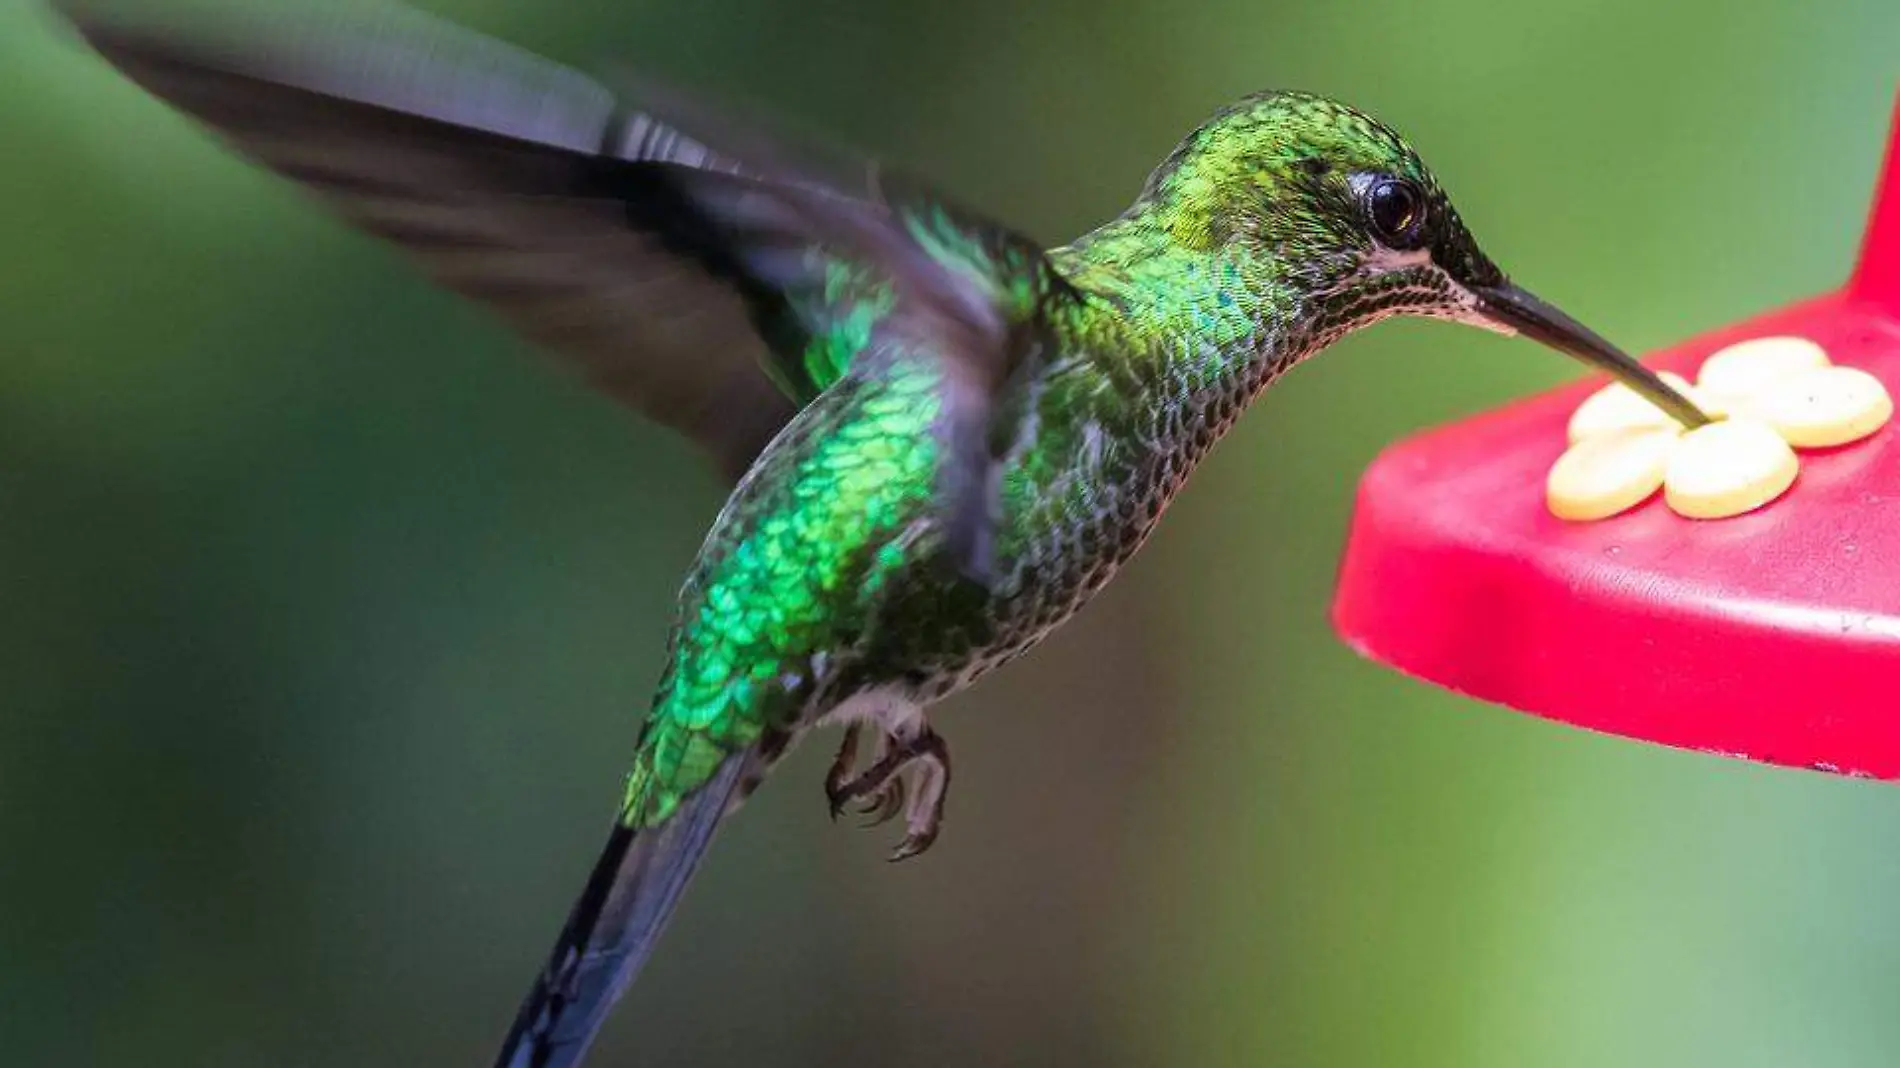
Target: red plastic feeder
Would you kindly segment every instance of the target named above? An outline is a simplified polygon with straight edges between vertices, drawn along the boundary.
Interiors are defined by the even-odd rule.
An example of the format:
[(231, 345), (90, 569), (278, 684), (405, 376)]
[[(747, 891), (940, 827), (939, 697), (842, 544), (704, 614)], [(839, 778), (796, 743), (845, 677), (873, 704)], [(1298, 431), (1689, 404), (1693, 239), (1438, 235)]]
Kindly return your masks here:
[[(1869, 439), (1829, 452), (1803, 452), (1800, 476), (1786, 496), (1755, 513), (1715, 522), (1684, 520), (1656, 499), (1611, 520), (1573, 525), (1549, 515), (1542, 495), (1545, 476), (1566, 445), (1566, 420), (1601, 380), (1580, 383), (1408, 439), (1383, 452), (1362, 479), (1334, 606), (1335, 627), (1357, 652), (1414, 676), (1473, 697), (1580, 727), (1693, 750), (1853, 776), (1900, 780), (1900, 419)], [(1900, 398), (1900, 110), (1897, 115), (1858, 268), (1842, 290), (1689, 341), (1644, 362), (1691, 378), (1707, 354), (1748, 337), (1792, 333), (1819, 342), (1836, 363), (1866, 369)]]

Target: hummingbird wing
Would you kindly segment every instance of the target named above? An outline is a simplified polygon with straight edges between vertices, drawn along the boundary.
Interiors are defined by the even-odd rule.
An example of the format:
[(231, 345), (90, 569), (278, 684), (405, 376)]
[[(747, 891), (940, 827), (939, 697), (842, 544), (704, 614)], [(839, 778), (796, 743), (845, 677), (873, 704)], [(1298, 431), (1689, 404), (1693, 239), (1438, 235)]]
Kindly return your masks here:
[(735, 479), (802, 405), (842, 374), (856, 352), (839, 326), (868, 304), (893, 295), (897, 317), (934, 340), (931, 349), (950, 367), (945, 433), (960, 439), (952, 453), (975, 462), (961, 435), (987, 432), (991, 401), (1016, 363), (994, 286), (917, 239), (918, 200), (879, 196), (876, 167), (862, 168), (855, 192), (759, 137), (744, 140), (745, 157), (712, 148), (642, 102), (636, 108), (596, 79), (401, 7), (339, 3), (323, 10), (222, 17), (216, 26), (107, 15), (99, 5), (69, 0), (64, 11), (96, 50), (144, 88), (209, 126), (240, 152), (317, 192), (345, 217), (408, 251), (440, 283), (493, 309), (522, 334), (576, 365), (597, 388), (696, 441)]

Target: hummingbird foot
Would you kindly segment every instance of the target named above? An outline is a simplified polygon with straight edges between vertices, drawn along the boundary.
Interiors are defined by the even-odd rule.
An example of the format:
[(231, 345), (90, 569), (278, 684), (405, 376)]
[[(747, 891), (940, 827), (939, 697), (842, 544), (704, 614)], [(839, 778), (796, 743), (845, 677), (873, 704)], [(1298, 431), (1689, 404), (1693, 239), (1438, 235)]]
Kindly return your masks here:
[[(860, 745), (863, 724), (851, 724), (846, 730), (837, 753), (826, 775), (825, 790), (831, 817), (835, 821), (855, 797), (859, 802), (855, 811), (867, 818), (863, 825), (868, 828), (880, 825), (894, 818), (903, 807), (906, 793), (903, 775), (892, 774), (868, 796), (848, 792)], [(894, 738), (887, 732), (880, 734), (879, 747), (873, 765), (883, 761), (895, 743)]]
[(873, 800), (861, 806), (858, 812), (865, 817), (862, 827), (873, 828), (887, 823), (904, 809), (906, 797), (905, 778), (900, 775), (892, 778)]
[(888, 859), (897, 862), (919, 855), (931, 846), (939, 835), (950, 777), (950, 761), (947, 746), (934, 731), (926, 727), (914, 744), (911, 758), (907, 765), (913, 779), (913, 789), (904, 810), (907, 835)]
[(826, 775), (824, 786), (831, 818), (835, 822), (850, 798), (845, 797), (844, 789), (856, 764), (862, 725), (854, 723), (846, 728), (840, 746)]
[(889, 858), (893, 862), (913, 857), (927, 850), (939, 834), (950, 774), (949, 752), (944, 740), (926, 725), (907, 738), (886, 734), (882, 740), (882, 752), (872, 764), (856, 775), (846, 775), (857, 753), (859, 726), (854, 724), (847, 731), (827, 778), (826, 791), (834, 818), (851, 802), (863, 802), (860, 811), (871, 817), (866, 826), (874, 826), (894, 818), (902, 810), (906, 820), (906, 836)]

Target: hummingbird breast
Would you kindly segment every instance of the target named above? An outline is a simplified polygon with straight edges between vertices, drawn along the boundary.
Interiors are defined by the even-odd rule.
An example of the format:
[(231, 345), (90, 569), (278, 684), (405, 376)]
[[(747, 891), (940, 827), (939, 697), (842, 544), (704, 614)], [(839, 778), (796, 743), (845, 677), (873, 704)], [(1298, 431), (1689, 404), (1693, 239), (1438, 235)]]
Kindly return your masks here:
[(1018, 450), (1006, 463), (998, 544), (1005, 567), (1003, 577), (987, 595), (922, 581), (893, 589), (890, 620), (916, 620), (914, 632), (885, 638), (873, 659), (903, 672), (917, 701), (939, 700), (1022, 655), (1075, 614), (1109, 583), (1144, 543), (1193, 470), (1283, 365), (1264, 358), (1245, 358), (1211, 364), (1167, 354), (1145, 363), (1113, 350), (1108, 356), (1083, 352), (1059, 361), (1030, 388), (1035, 417)]

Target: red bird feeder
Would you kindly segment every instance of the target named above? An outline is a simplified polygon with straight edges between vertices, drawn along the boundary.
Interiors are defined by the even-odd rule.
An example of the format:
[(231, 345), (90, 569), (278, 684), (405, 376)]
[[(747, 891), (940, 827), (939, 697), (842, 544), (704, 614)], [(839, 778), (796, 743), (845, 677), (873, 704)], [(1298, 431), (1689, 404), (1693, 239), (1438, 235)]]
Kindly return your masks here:
[[(1567, 523), (1548, 513), (1543, 480), (1566, 445), (1566, 421), (1597, 381), (1567, 387), (1413, 437), (1383, 452), (1362, 478), (1333, 611), (1337, 631), (1359, 653), (1424, 680), (1473, 697), (1588, 729), (1683, 748), (1858, 777), (1900, 779), (1900, 422), (1841, 449), (1805, 454), (1796, 484), (1785, 496), (1755, 513), (1713, 522), (1681, 518), (1658, 499), (1600, 523)], [(1721, 347), (1759, 335), (1798, 335), (1822, 344), (1836, 363), (1865, 369), (1900, 397), (1900, 115), (1898, 111), (1858, 268), (1843, 289), (1685, 342), (1644, 362), (1691, 378), (1704, 358)]]

